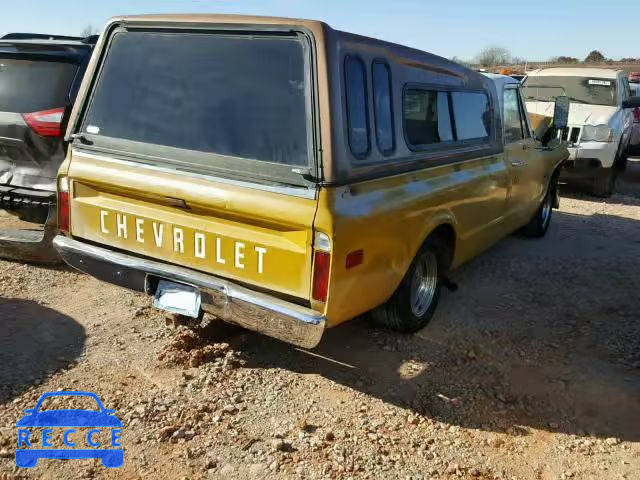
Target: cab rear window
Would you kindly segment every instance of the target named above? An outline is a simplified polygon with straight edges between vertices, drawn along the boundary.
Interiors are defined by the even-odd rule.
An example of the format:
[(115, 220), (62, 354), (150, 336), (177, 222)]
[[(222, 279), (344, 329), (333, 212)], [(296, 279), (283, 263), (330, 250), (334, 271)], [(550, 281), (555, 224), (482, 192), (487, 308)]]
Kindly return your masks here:
[(404, 89), (404, 127), (406, 139), (409, 147), (413, 150), (427, 149), (435, 144), (472, 141), (485, 143), (489, 141), (491, 129), (491, 114), (488, 96), (482, 92), (458, 91), (441, 91), (414, 87)]
[(452, 102), (458, 140), (475, 140), (486, 139), (489, 137), (491, 129), (491, 114), (488, 96), (484, 93), (474, 92), (452, 92)]
[(0, 112), (29, 113), (65, 107), (69, 104), (69, 93), (78, 69), (76, 64), (51, 61), (40, 61), (0, 58)]
[[(225, 168), (230, 168), (229, 157), (296, 166), (307, 165), (309, 161), (307, 118), (308, 112), (306, 69), (306, 44), (296, 35), (237, 35), (217, 33), (118, 32), (113, 36), (82, 127), (99, 146), (103, 138), (133, 141), (125, 148), (128, 152), (146, 154), (150, 145), (223, 156), (226, 160)], [(206, 160), (199, 158), (198, 163), (215, 163), (216, 159), (210, 155)]]
[(453, 141), (453, 137), (448, 96), (447, 92), (414, 88), (405, 90), (404, 101), (404, 126), (408, 143), (413, 149), (422, 148), (431, 144)]

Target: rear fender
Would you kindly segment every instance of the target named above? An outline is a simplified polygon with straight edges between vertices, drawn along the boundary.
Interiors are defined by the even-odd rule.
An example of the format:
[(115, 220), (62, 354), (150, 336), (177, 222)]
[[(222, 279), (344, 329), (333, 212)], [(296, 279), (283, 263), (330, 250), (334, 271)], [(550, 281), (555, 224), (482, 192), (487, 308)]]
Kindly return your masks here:
[[(429, 237), (440, 228), (444, 226), (451, 228), (453, 235), (453, 243), (449, 246), (451, 247), (450, 256), (450, 265), (455, 265), (456, 261), (455, 257), (456, 253), (456, 239), (458, 238), (457, 223), (452, 212), (448, 210), (441, 210), (429, 218), (429, 222), (426, 223), (420, 237), (420, 242), (414, 247), (414, 259), (420, 250)], [(410, 264), (407, 267), (408, 270)]]

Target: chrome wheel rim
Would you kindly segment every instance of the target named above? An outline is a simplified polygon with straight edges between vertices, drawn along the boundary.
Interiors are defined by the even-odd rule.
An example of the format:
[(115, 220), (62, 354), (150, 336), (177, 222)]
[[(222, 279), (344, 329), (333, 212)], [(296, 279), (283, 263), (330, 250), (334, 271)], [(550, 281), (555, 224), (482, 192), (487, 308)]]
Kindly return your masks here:
[(545, 198), (542, 208), (542, 219), (543, 227), (546, 228), (550, 221), (552, 210), (552, 196), (551, 192), (548, 192)]
[(426, 252), (420, 257), (413, 274), (411, 282), (411, 293), (410, 297), (411, 305), (411, 309), (414, 316), (421, 317), (427, 312), (433, 301), (436, 293), (438, 282), (438, 264), (436, 256), (431, 252)]

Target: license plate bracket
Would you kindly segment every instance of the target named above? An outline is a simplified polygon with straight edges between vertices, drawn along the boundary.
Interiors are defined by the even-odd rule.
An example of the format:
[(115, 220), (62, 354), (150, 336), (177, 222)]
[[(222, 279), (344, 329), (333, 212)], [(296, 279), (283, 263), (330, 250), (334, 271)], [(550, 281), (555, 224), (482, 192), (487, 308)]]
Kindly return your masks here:
[(167, 280), (159, 279), (153, 302), (153, 306), (159, 309), (178, 314), (196, 318), (200, 317), (201, 303), (201, 294), (200, 290), (192, 286)]

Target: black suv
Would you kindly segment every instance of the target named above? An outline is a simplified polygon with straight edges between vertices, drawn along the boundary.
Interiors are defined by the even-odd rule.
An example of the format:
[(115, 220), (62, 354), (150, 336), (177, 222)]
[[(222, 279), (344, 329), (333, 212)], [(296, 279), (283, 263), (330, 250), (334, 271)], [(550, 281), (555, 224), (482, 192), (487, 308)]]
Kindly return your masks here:
[[(54, 262), (58, 259), (50, 245), (56, 226), (56, 174), (67, 153), (64, 132), (69, 114), (98, 36), (84, 38), (22, 33), (12, 33), (0, 38), (0, 210), (4, 211), (4, 217), (0, 217), (0, 257), (42, 262)], [(26, 223), (28, 228), (14, 228), (17, 224), (22, 227)]]

